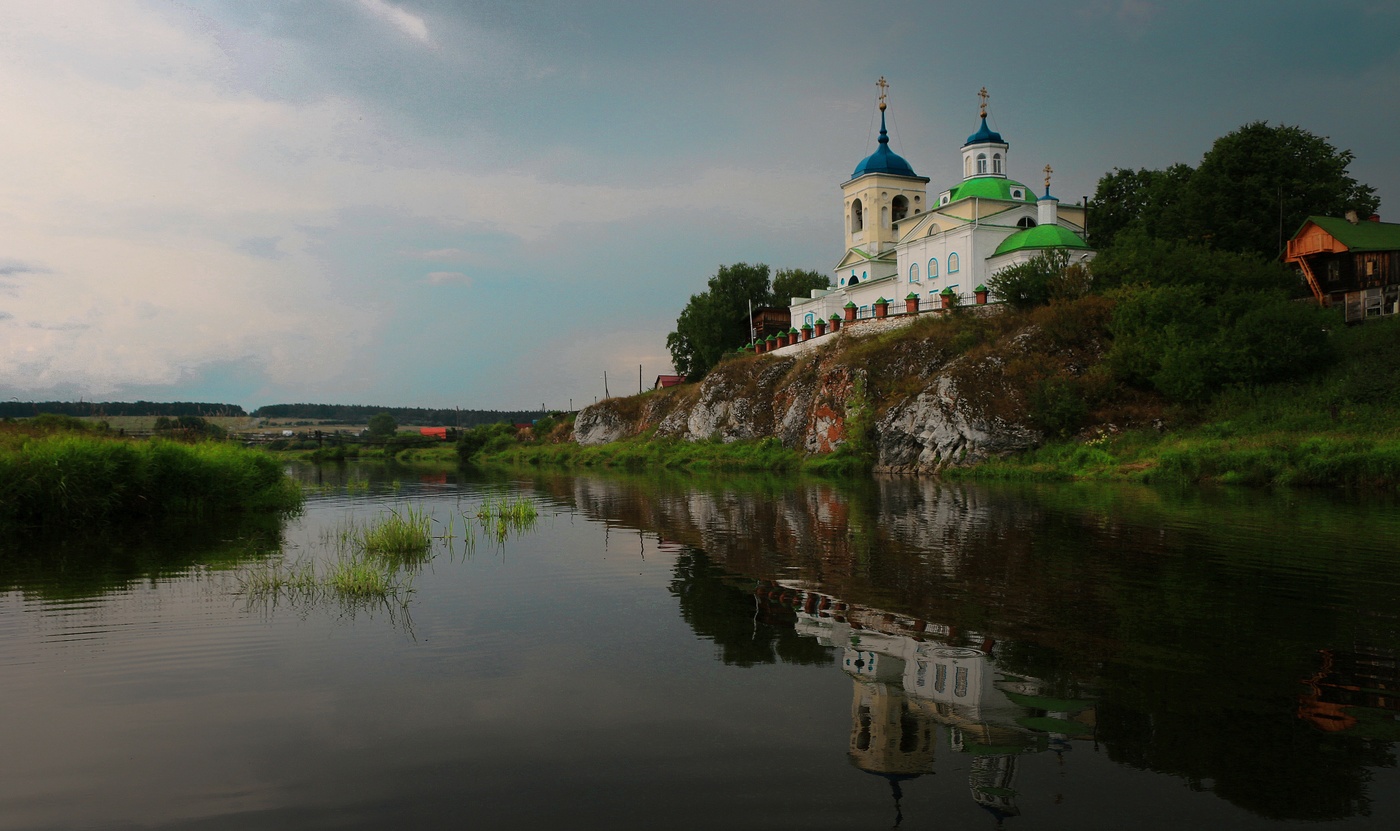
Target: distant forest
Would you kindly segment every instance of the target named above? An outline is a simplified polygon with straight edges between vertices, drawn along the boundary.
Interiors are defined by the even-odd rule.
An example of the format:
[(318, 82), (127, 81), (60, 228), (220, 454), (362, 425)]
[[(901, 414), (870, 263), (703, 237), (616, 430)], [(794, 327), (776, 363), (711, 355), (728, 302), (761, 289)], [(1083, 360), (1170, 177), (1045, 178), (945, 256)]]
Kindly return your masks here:
[(388, 413), (401, 425), (472, 427), (502, 422), (513, 423), (531, 422), (546, 415), (545, 411), (517, 411), (437, 409), (351, 405), (298, 403), (269, 405), (254, 410), (251, 415), (255, 417), (287, 419), (320, 420), (353, 424), (364, 424), (375, 414)]
[(263, 406), (248, 414), (240, 405), (203, 402), (62, 402), (56, 401), (34, 402), (0, 401), (0, 418), (28, 418), (44, 412), (79, 417), (154, 416), (250, 417), (327, 421), (363, 425), (375, 414), (387, 412), (401, 425), (472, 427), (502, 422), (527, 424), (548, 414), (543, 411), (516, 411), (439, 409), (329, 404), (279, 404)]
[(247, 416), (245, 410), (240, 405), (202, 402), (168, 402), (162, 403), (142, 401), (130, 402), (64, 402), (54, 401), (34, 402), (0, 401), (0, 418), (27, 418), (43, 413), (51, 413), (77, 417), (154, 416), (177, 417), (181, 416), (234, 417)]

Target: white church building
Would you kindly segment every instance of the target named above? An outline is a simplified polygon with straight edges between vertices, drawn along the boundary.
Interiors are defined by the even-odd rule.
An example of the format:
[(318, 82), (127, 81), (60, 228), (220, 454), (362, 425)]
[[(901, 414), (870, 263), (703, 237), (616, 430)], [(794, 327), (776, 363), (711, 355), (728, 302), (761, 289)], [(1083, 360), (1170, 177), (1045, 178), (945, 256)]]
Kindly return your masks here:
[(811, 297), (791, 299), (791, 325), (797, 328), (836, 316), (844, 318), (847, 303), (857, 308), (857, 318), (870, 318), (875, 301), (884, 298), (893, 314), (904, 309), (911, 294), (919, 298), (921, 310), (937, 308), (946, 289), (962, 304), (971, 304), (993, 274), (1052, 249), (1069, 250), (1072, 262), (1086, 261), (1095, 255), (1084, 239), (1085, 210), (1078, 205), (1063, 206), (1050, 193), (1050, 165), (1045, 165), (1045, 192), (1038, 197), (1029, 187), (1010, 177), (1010, 143), (987, 125), (987, 90), (981, 90), (980, 125), (961, 148), (963, 180), (930, 200), (926, 177), (918, 176), (908, 162), (890, 149), (885, 120), (885, 80), (879, 79), (881, 126), (876, 150), (857, 165), (849, 180), (842, 184), (846, 252), (833, 271), (832, 289), (814, 290)]

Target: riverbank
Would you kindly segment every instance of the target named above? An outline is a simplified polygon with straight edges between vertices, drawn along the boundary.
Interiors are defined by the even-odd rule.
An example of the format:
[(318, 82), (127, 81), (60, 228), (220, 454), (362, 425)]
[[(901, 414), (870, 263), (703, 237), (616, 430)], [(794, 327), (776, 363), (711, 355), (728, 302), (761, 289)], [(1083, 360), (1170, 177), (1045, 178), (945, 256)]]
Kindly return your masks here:
[(696, 472), (731, 472), (810, 473), (820, 475), (838, 475), (869, 472), (869, 460), (848, 451), (807, 455), (786, 447), (776, 437), (754, 440), (693, 442), (648, 434), (599, 445), (583, 446), (571, 441), (555, 443), (510, 443), (481, 451), (464, 460), (481, 466), (550, 467), (570, 469), (666, 470)]

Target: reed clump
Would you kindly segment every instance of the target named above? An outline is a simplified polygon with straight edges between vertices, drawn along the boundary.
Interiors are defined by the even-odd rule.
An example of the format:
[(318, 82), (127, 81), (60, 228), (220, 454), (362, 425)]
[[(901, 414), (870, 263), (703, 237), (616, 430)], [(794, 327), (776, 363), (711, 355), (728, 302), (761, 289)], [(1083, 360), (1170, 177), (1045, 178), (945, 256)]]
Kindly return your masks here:
[(95, 432), (32, 432), (0, 428), (0, 523), (28, 526), (76, 527), (163, 516), (194, 515), (230, 511), (295, 511), (304, 499), (298, 484), (286, 476), (281, 464), (267, 453), (218, 442), (188, 444), (162, 440), (134, 441)]
[(358, 545), (368, 554), (402, 558), (422, 557), (432, 549), (431, 520), (426, 510), (412, 506), (407, 506), (400, 511), (393, 511), (358, 531)]

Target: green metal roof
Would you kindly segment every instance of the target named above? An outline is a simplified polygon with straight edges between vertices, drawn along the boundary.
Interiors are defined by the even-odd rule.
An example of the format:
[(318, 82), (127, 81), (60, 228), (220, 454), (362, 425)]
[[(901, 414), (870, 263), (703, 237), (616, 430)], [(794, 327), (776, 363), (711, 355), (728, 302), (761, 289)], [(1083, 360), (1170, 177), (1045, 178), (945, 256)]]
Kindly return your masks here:
[(996, 256), (1018, 250), (1059, 248), (1072, 249), (1090, 249), (1089, 245), (1076, 233), (1060, 225), (1040, 225), (1030, 228), (1021, 230), (1007, 237), (997, 248), (992, 256)]
[[(963, 199), (974, 197), (1034, 203), (1038, 200), (1031, 189), (1018, 181), (992, 176), (979, 176), (965, 181), (951, 189), (949, 199), (950, 203)], [(1011, 195), (1012, 188), (1022, 189), (1022, 198), (1014, 199)]]
[(1314, 223), (1353, 251), (1384, 250), (1400, 250), (1400, 224), (1364, 221), (1354, 224), (1343, 218), (1312, 216), (1306, 220), (1303, 227), (1309, 222)]

